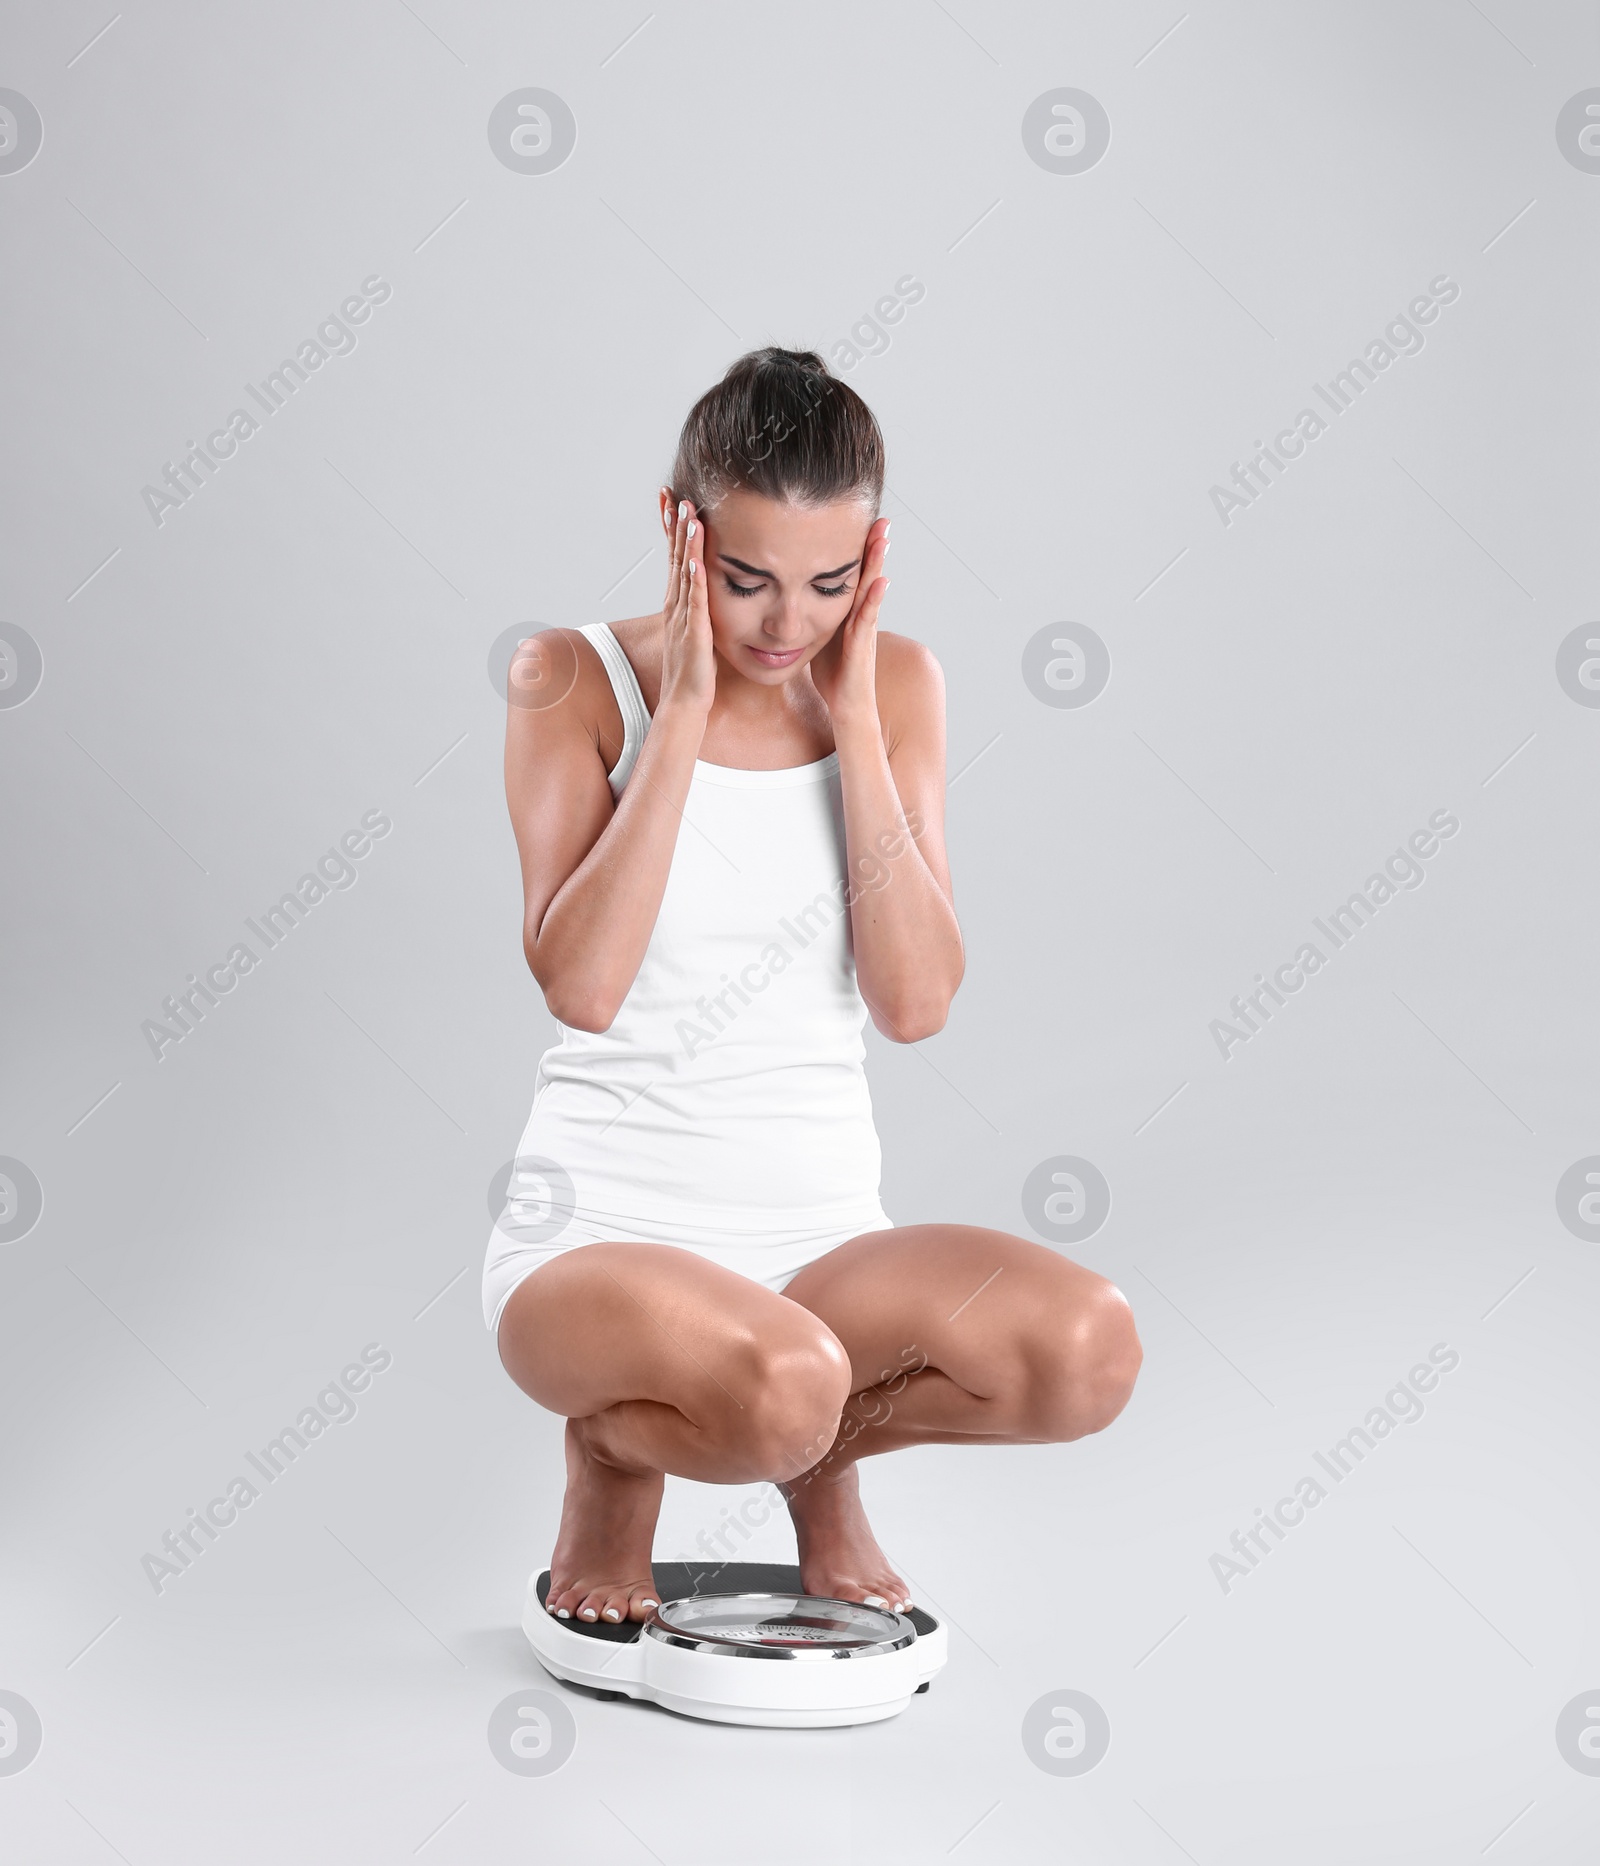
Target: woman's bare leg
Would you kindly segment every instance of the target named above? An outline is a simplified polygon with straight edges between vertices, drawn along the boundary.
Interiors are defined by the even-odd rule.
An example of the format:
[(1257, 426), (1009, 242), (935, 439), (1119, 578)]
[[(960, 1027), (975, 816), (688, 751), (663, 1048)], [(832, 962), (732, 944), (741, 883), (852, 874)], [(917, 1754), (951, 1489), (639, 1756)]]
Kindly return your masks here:
[(1130, 1396), (1143, 1357), (1130, 1308), (1116, 1285), (1041, 1244), (978, 1226), (928, 1224), (864, 1234), (827, 1253), (790, 1280), (783, 1297), (815, 1314), (842, 1343), (850, 1359), (852, 1389), (835, 1439), (817, 1444), (805, 1473), (780, 1483), (794, 1520), (806, 1590), (851, 1599), (875, 1597), (892, 1606), (908, 1592), (878, 1547), (860, 1503), (855, 1465), (863, 1456), (924, 1443), (1048, 1443), (1075, 1439), (1111, 1424)]
[(549, 1410), (566, 1416), (567, 1487), (546, 1606), (558, 1616), (644, 1618), (657, 1597), (649, 1565), (665, 1472), (711, 1483), (741, 1483), (799, 1475), (835, 1437), (852, 1383), (851, 1363), (841, 1344), (814, 1314), (754, 1281), (673, 1246), (616, 1242), (578, 1246), (541, 1267), (513, 1289), (497, 1335), (503, 1364), (520, 1387)]
[(1143, 1356), (1126, 1301), (1112, 1283), (1040, 1244), (978, 1226), (924, 1225), (862, 1235), (806, 1267), (781, 1295), (673, 1246), (609, 1243), (580, 1247), (557, 1258), (520, 1284), (508, 1301), (498, 1337), (506, 1370), (539, 1403), (567, 1416), (568, 1485), (548, 1604), (557, 1613), (643, 1618), (656, 1595), (648, 1566), (665, 1471), (707, 1482), (777, 1481), (791, 1504), (807, 1592), (900, 1604), (908, 1592), (879, 1549), (860, 1505), (854, 1466), (862, 1456), (919, 1443), (1043, 1443), (1074, 1439), (1107, 1426), (1125, 1406)]

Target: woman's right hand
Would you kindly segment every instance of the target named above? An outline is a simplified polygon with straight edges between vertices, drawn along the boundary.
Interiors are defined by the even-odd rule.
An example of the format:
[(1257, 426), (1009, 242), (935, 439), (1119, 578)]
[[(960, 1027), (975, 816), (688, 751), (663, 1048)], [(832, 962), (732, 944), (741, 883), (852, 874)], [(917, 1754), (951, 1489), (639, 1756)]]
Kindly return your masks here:
[(663, 522), (669, 534), (670, 554), (667, 587), (662, 610), (664, 630), (661, 690), (658, 704), (705, 718), (715, 697), (716, 675), (705, 583), (704, 530), (693, 505), (685, 501), (673, 506), (663, 488)]

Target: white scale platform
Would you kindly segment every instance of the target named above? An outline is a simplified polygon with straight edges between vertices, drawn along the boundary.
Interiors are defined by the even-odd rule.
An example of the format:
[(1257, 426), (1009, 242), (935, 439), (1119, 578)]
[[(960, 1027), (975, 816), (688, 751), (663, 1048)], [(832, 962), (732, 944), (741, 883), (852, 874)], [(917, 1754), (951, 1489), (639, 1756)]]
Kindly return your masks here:
[(522, 1626), (542, 1666), (560, 1681), (603, 1697), (645, 1699), (687, 1716), (727, 1723), (779, 1727), (829, 1727), (878, 1721), (897, 1715), (928, 1685), (948, 1659), (945, 1626), (919, 1607), (904, 1613), (804, 1595), (795, 1565), (756, 1563), (654, 1563), (651, 1569), (663, 1599), (646, 1622), (562, 1621), (545, 1610), (549, 1571), (531, 1576)]

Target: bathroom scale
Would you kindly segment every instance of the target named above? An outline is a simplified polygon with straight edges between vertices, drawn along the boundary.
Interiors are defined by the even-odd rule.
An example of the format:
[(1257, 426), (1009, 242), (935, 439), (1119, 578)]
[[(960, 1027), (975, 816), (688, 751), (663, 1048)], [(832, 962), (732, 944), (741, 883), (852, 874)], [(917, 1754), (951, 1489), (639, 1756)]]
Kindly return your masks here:
[(926, 1690), (947, 1659), (947, 1628), (918, 1606), (904, 1612), (804, 1594), (797, 1565), (739, 1562), (713, 1563), (652, 1563), (661, 1599), (646, 1621), (562, 1621), (546, 1610), (550, 1571), (531, 1576), (522, 1626), (542, 1666), (558, 1680), (601, 1697), (645, 1699), (687, 1716), (718, 1722), (775, 1727), (831, 1727), (884, 1720), (904, 1710), (913, 1696)]

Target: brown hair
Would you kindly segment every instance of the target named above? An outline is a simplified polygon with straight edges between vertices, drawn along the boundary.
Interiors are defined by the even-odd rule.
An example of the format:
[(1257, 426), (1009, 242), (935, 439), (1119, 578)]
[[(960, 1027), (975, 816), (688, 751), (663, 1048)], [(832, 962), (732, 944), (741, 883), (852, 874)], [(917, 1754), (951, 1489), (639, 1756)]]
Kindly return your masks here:
[(866, 403), (847, 385), (832, 375), (818, 354), (768, 347), (747, 353), (731, 364), (721, 382), (701, 396), (689, 413), (681, 430), (669, 488), (675, 500), (688, 499), (702, 512), (714, 507), (728, 492), (743, 488), (777, 501), (811, 507), (861, 498), (877, 517), (884, 482), (885, 452), (881, 430)]

